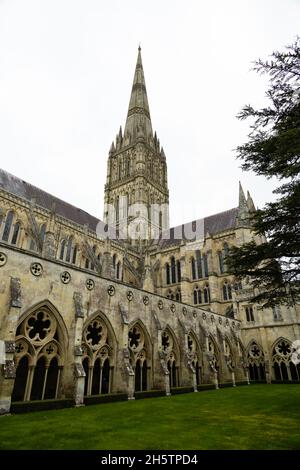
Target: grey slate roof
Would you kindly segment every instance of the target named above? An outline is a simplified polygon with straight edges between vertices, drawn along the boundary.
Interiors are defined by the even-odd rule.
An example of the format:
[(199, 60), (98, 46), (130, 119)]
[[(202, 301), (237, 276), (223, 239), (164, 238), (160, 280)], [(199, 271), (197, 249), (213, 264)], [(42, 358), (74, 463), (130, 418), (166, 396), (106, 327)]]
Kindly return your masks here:
[[(1, 169), (0, 170), (0, 188), (30, 202), (34, 198), (37, 205), (50, 210), (55, 202), (55, 212), (61, 216), (80, 225), (87, 225), (92, 230), (96, 230), (99, 219), (76, 207), (40, 189)], [(235, 208), (201, 219), (184, 224), (180, 226), (171, 228), (170, 230), (163, 233), (158, 245), (163, 248), (180, 245), (182, 239), (187, 240), (186, 234), (191, 230), (195, 231), (196, 224), (199, 224), (200, 229), (200, 233), (190, 240), (201, 238), (208, 233), (212, 235), (236, 227), (236, 220), (238, 213), (238, 208)]]
[(0, 170), (0, 188), (19, 197), (29, 201), (34, 198), (37, 205), (47, 209), (51, 210), (53, 203), (55, 203), (55, 212), (59, 215), (69, 220), (81, 225), (87, 224), (91, 230), (95, 230), (99, 219), (76, 207), (42, 190), (1, 169)]
[[(178, 226), (164, 232), (163, 233), (159, 241), (160, 248), (168, 248), (172, 246), (180, 245), (181, 240), (194, 241), (202, 238), (208, 233), (212, 235), (235, 228), (239, 209), (237, 208), (232, 208), (232, 209), (219, 213)], [(189, 237), (188, 234), (196, 231), (197, 225), (199, 229), (193, 237)]]

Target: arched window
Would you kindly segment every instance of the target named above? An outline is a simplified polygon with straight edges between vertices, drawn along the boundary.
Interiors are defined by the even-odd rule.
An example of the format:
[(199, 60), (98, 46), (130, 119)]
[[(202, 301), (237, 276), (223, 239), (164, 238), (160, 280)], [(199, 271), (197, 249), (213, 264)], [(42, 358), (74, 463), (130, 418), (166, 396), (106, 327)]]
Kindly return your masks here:
[(198, 287), (195, 287), (193, 292), (194, 304), (196, 305), (198, 302)]
[(60, 257), (59, 256), (60, 260), (64, 260), (65, 253), (66, 241), (67, 240), (62, 240), (61, 242)]
[(134, 370), (135, 376), (135, 390), (139, 391), (148, 390), (148, 360), (150, 363), (150, 352), (148, 343), (146, 340), (146, 335), (142, 327), (137, 323), (130, 328), (128, 335), (128, 346), (130, 351), (131, 361)]
[(181, 291), (182, 290), (178, 289), (176, 291), (176, 301), (181, 302)]
[(197, 285), (194, 289), (194, 304), (201, 304), (202, 302), (202, 295), (201, 291)]
[(218, 253), (219, 264), (220, 274), (223, 274), (224, 272), (224, 261), (223, 254), (220, 250)]
[(22, 323), (18, 326), (16, 334), (15, 361), (17, 366), (16, 373), (16, 377), (12, 397), (13, 401), (27, 400), (40, 400), (57, 398), (59, 393), (60, 373), (63, 365), (62, 361), (63, 357), (62, 348), (63, 344), (61, 331), (59, 327), (56, 319), (50, 310), (45, 306), (39, 308), (25, 318)]
[(72, 259), (72, 264), (76, 264), (77, 252), (78, 248), (77, 245), (75, 245), (73, 250)]
[(253, 307), (250, 305), (249, 305), (245, 307), (246, 319), (247, 322), (255, 321), (254, 320)]
[(202, 260), (200, 250), (196, 250), (197, 269), (197, 278), (199, 279), (203, 277), (202, 270)]
[(172, 283), (176, 283), (176, 266), (175, 259), (173, 256), (171, 259), (171, 281)]
[(264, 354), (262, 349), (256, 342), (252, 342), (248, 350), (248, 356), (247, 354), (248, 364), (249, 370), (250, 380), (255, 381), (265, 380), (265, 363)]
[(203, 257), (204, 274), (205, 277), (208, 277), (208, 255), (206, 254), (204, 254)]
[(280, 339), (276, 344), (273, 349), (273, 353), (272, 357), (273, 365), (274, 369), (275, 379), (279, 381), (300, 381), (300, 364), (295, 364), (292, 360), (292, 356), (294, 352), (297, 357), (297, 351), (293, 349), (291, 344), (288, 340)]
[(85, 267), (86, 269), (90, 269), (90, 262), (88, 257), (86, 257), (85, 262)]
[(196, 265), (194, 257), (192, 257), (191, 260), (192, 275), (192, 279), (195, 280), (197, 278), (196, 275)]
[(18, 222), (14, 225), (14, 229), (12, 237), (11, 244), (16, 245), (17, 243), (18, 237), (20, 230), (20, 223)]
[(179, 259), (176, 264), (177, 264), (177, 282), (181, 282), (181, 265)]
[(116, 254), (114, 254), (113, 257), (112, 261), (113, 259), (113, 267), (115, 270), (116, 266)]
[(204, 290), (203, 288), (204, 303), (210, 303), (210, 289), (208, 285), (205, 285)]
[(12, 225), (14, 214), (14, 212), (13, 211), (9, 211), (6, 218), (4, 229), (2, 237), (3, 242), (4, 241), (8, 241)]
[(94, 395), (110, 393), (111, 385), (111, 376), (113, 349), (112, 339), (105, 321), (99, 315), (88, 323), (84, 329), (83, 334), (83, 341), (82, 345), (83, 353), (83, 366), (86, 372), (85, 387), (86, 395)]
[(166, 284), (169, 285), (170, 283), (170, 267), (168, 263), (167, 262), (165, 266), (166, 272)]
[(121, 265), (120, 260), (117, 264), (116, 269), (116, 278), (119, 279), (121, 278)]
[(232, 298), (232, 289), (230, 284), (226, 281), (224, 281), (223, 288), (223, 298), (225, 301), (233, 299)]
[(70, 262), (71, 258), (72, 243), (73, 239), (72, 237), (69, 237), (67, 245), (66, 258), (66, 262)]

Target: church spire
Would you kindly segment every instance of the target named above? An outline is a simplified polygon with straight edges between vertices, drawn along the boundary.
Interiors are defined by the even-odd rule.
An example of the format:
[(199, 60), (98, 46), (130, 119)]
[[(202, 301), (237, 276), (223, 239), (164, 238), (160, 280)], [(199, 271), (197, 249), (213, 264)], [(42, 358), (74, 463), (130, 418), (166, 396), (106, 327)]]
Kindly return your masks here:
[(153, 138), (153, 134), (150, 113), (145, 82), (144, 74), (141, 55), (141, 49), (139, 45), (138, 54), (134, 77), (125, 127), (124, 136), (126, 140), (129, 138), (131, 142), (135, 141), (139, 138), (142, 138), (148, 141), (150, 137)]

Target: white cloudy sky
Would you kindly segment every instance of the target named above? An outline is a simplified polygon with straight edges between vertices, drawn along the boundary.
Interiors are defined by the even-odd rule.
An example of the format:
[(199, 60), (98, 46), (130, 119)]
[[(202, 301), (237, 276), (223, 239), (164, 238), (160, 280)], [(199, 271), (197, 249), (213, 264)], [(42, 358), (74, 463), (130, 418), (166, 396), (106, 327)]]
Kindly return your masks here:
[(272, 189), (275, 183), (241, 171), (233, 149), (246, 140), (248, 125), (237, 120), (236, 115), (244, 104), (262, 105), (265, 101), (266, 80), (250, 70), (251, 62), (291, 43), (299, 32), (300, 4), (299, 0), (92, 0), (0, 0), (0, 166), (11, 173), (97, 216), (102, 217), (107, 155), (111, 143), (120, 125), (124, 126), (139, 42), (141, 47), (152, 121), (167, 155), (170, 196), (170, 212), (173, 225), (237, 206), (239, 178), (245, 188), (250, 190), (256, 204), (260, 206), (272, 198)]

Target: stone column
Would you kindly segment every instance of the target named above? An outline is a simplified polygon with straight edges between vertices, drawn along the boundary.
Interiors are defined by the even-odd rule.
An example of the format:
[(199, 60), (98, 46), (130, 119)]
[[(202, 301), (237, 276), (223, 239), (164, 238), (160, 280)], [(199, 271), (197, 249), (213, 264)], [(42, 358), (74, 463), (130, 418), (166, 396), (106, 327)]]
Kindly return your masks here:
[(14, 385), (14, 380), (16, 376), (16, 370), (14, 362), (15, 344), (15, 335), (21, 307), (22, 307), (21, 296), (21, 282), (19, 278), (14, 278), (12, 277), (10, 281), (10, 305), (7, 316), (4, 320), (2, 330), (1, 339), (4, 343), (4, 356), (1, 362), (3, 362), (0, 372), (0, 415), (9, 413), (11, 404), (11, 397)]
[(83, 353), (81, 344), (82, 340), (84, 314), (82, 302), (82, 294), (79, 292), (74, 292), (73, 296), (75, 308), (75, 322), (74, 345), (74, 399), (76, 407), (80, 406), (84, 406), (84, 395), (85, 379), (86, 375), (82, 363), (82, 357)]
[(130, 362), (130, 353), (128, 347), (128, 326), (129, 322), (127, 313), (125, 309), (119, 304), (119, 310), (122, 322), (123, 330), (121, 338), (120, 345), (122, 349), (122, 358), (123, 366), (125, 373), (126, 378), (127, 376), (127, 388), (128, 400), (133, 400), (135, 399), (134, 395), (135, 391), (135, 374), (132, 366)]

